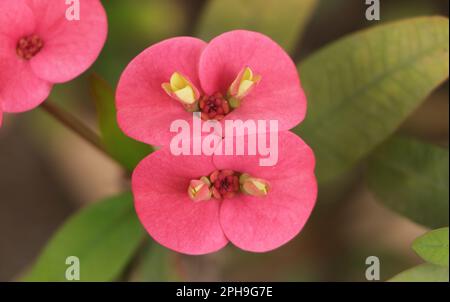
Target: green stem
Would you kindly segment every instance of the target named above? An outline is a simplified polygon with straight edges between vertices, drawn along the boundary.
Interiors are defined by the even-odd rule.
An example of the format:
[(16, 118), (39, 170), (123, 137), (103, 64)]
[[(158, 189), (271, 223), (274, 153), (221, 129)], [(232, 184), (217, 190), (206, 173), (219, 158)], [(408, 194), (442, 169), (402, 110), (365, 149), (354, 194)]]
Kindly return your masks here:
[(103, 145), (99, 136), (88, 127), (81, 121), (77, 118), (61, 108), (56, 105), (49, 100), (46, 100), (40, 107), (44, 110), (50, 115), (67, 128), (74, 132), (97, 149), (109, 157), (112, 157), (106, 150)]

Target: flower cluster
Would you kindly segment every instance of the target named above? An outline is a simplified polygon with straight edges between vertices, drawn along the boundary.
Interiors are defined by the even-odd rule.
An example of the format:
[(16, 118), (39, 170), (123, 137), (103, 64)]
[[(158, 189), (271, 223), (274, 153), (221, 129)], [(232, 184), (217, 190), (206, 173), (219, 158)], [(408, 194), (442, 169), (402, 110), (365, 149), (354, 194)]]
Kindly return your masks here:
[[(124, 132), (133, 138), (162, 148), (142, 161), (133, 173), (132, 186), (138, 216), (150, 235), (164, 246), (185, 254), (203, 254), (217, 251), (230, 242), (245, 250), (259, 252), (275, 249), (293, 238), (303, 227), (311, 213), (316, 199), (317, 187), (314, 172), (314, 156), (310, 148), (299, 138), (288, 131), (304, 119), (306, 111), (306, 100), (295, 65), (282, 48), (269, 38), (259, 33), (240, 30), (222, 34), (208, 43), (192, 37), (180, 37), (166, 40), (150, 47), (134, 59), (125, 70), (118, 85), (116, 99), (118, 123)], [(107, 20), (105, 12), (99, 0), (80, 0), (76, 18), (69, 18), (67, 1), (43, 0), (0, 0), (0, 124), (4, 113), (22, 112), (35, 108), (47, 98), (54, 84), (69, 81), (84, 72), (97, 58), (105, 42), (107, 33)], [(193, 155), (175, 156), (169, 147), (173, 134), (171, 130), (172, 122), (181, 120), (193, 125), (192, 113), (199, 113), (196, 119), (222, 126), (231, 121), (277, 121), (276, 131), (271, 128), (258, 127), (241, 134), (241, 143), (250, 144), (250, 136), (270, 136), (278, 132), (277, 164), (266, 168), (260, 165), (261, 155), (230, 155), (225, 152), (216, 152), (212, 155)], [(220, 148), (226, 138), (215, 132)]]
[[(314, 174), (315, 159), (312, 151), (300, 138), (288, 131), (304, 119), (306, 110), (306, 99), (300, 84), (296, 66), (282, 48), (269, 38), (259, 33), (240, 30), (222, 34), (208, 43), (195, 38), (182, 37), (166, 40), (150, 47), (135, 58), (122, 74), (117, 90), (116, 103), (119, 125), (126, 134), (140, 141), (163, 147), (142, 161), (133, 173), (132, 184), (136, 210), (142, 223), (150, 235), (159, 243), (178, 252), (196, 255), (210, 253), (221, 249), (229, 242), (244, 250), (256, 252), (263, 252), (275, 249), (289, 241), (300, 232), (312, 212), (317, 194), (317, 186)], [(172, 122), (180, 119), (192, 124), (192, 112), (199, 112), (203, 121), (223, 124), (230, 120), (253, 120), (278, 121), (278, 163), (270, 167), (262, 167), (259, 163), (260, 155), (226, 155), (223, 151), (210, 156), (203, 155), (173, 156), (169, 147), (173, 134), (170, 130)], [(256, 128), (258, 136), (270, 135), (264, 129)], [(251, 133), (245, 133), (244, 142), (248, 143)]]

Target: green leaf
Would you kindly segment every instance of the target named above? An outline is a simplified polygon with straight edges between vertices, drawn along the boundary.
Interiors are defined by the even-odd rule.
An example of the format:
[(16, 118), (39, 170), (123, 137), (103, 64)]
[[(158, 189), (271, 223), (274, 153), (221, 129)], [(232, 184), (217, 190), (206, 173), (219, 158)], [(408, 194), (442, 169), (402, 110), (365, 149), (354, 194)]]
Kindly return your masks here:
[(224, 32), (236, 29), (243, 29), (257, 31), (266, 34), (276, 41), (288, 51), (292, 51), (295, 47), (297, 42), (304, 30), (317, 4), (318, 0), (285, 0), (281, 2), (278, 0), (214, 0), (210, 0), (201, 18), (197, 32), (198, 36), (207, 41)]
[(90, 79), (91, 90), (97, 110), (102, 141), (109, 153), (121, 164), (131, 172), (141, 160), (153, 151), (151, 146), (138, 142), (126, 136), (119, 128), (116, 118), (116, 113), (114, 92), (106, 82), (97, 75), (93, 75)]
[(180, 273), (182, 269), (178, 269), (181, 265), (180, 261), (176, 260), (181, 256), (154, 242), (150, 242), (145, 247), (140, 264), (138, 268), (137, 277), (139, 282), (144, 282), (169, 281), (171, 282), (182, 281), (182, 277)]
[(108, 199), (88, 206), (68, 220), (53, 237), (43, 251), (29, 274), (25, 277), (24, 281), (66, 281), (66, 270), (70, 266), (66, 264), (66, 259), (71, 256), (79, 257), (80, 266), (80, 281), (112, 281), (118, 278), (142, 241), (144, 233), (135, 213), (131, 194), (126, 194)]
[(374, 148), (391, 135), (434, 89), (449, 76), (449, 23), (447, 18), (439, 17), (420, 17), (374, 27), (351, 35), (336, 42), (313, 55), (299, 65), (302, 82), (308, 97), (308, 116), (305, 122), (300, 125), (294, 130), (314, 148), (317, 158), (317, 173), (320, 182), (328, 181), (347, 171), (370, 153)]
[(397, 275), (388, 281), (395, 282), (449, 282), (449, 271), (447, 267), (438, 266), (433, 264), (426, 263), (407, 270)]
[(412, 139), (396, 137), (387, 142), (375, 151), (370, 159), (367, 172), (369, 188), (373, 191), (378, 199), (390, 208), (418, 223), (433, 228), (443, 227), (449, 225), (449, 154), (448, 150)]
[(447, 227), (431, 231), (420, 237), (416, 239), (413, 243), (412, 247), (415, 252), (424, 260), (433, 264), (444, 266), (449, 266), (449, 228)]

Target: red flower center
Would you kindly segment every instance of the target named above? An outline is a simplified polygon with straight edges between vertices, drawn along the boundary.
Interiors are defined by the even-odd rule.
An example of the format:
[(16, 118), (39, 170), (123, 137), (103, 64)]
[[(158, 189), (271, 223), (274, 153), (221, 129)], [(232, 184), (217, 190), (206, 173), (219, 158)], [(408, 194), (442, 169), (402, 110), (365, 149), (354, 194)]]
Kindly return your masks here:
[(224, 118), (226, 114), (230, 113), (230, 107), (228, 101), (219, 93), (214, 94), (216, 95), (210, 96), (205, 96), (200, 100), (199, 105), (202, 114), (201, 115), (203, 120), (220, 120)]
[(214, 198), (218, 199), (234, 197), (236, 193), (238, 193), (240, 189), (239, 178), (239, 174), (231, 170), (220, 170), (222, 171), (217, 170), (210, 175), (210, 179), (212, 184), (212, 191)]
[(37, 54), (40, 52), (44, 45), (43, 41), (39, 36), (35, 35), (29, 35), (31, 36), (24, 37), (19, 40), (16, 47), (16, 52), (19, 57), (26, 60), (30, 60), (32, 58)]

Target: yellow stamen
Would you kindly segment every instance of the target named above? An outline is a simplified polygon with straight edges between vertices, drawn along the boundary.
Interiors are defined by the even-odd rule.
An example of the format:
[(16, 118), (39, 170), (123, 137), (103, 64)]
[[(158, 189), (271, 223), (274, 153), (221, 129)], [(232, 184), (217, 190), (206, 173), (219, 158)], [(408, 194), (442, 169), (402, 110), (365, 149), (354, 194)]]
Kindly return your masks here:
[(198, 91), (192, 83), (185, 77), (179, 72), (174, 72), (170, 79), (170, 83), (162, 83), (162, 87), (168, 95), (176, 99), (182, 103), (186, 105), (191, 105), (198, 101), (199, 95)]
[(254, 75), (253, 71), (249, 67), (245, 67), (239, 74), (235, 80), (230, 87), (228, 92), (230, 96), (238, 100), (240, 100), (250, 93), (256, 84), (258, 84), (262, 77), (259, 75)]

